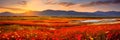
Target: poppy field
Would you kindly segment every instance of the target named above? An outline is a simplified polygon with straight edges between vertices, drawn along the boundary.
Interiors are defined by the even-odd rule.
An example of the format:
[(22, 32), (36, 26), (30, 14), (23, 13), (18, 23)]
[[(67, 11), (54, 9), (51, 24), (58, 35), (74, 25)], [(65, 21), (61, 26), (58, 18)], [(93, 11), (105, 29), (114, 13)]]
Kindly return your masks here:
[[(108, 20), (104, 19), (85, 19), (79, 18), (81, 19), (77, 18), (79, 19), (67, 18), (56, 18), (50, 19), (52, 18), (47, 19), (46, 17), (46, 19), (42, 19), (38, 18), (38, 20), (36, 20), (37, 18), (35, 20), (27, 19), (29, 20), (23, 19), (14, 20), (16, 19), (15, 17), (13, 21), (13, 19), (11, 20), (10, 18), (9, 21), (6, 17), (6, 20), (1, 20), (0, 23), (0, 40), (120, 40), (120, 20), (118, 18), (114, 20), (112, 18), (112, 22), (111, 19), (106, 19)], [(93, 21), (88, 21), (91, 20)]]

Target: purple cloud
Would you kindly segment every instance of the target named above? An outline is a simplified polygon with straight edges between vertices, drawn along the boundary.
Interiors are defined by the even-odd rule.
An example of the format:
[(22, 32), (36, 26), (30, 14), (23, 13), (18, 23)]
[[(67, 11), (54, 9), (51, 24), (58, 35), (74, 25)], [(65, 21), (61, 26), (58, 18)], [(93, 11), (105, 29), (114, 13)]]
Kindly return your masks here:
[(91, 2), (86, 4), (80, 5), (82, 6), (86, 6), (84, 7), (91, 6), (101, 5), (105, 5), (116, 4), (120, 4), (120, 0), (108, 0), (104, 1), (99, 1)]

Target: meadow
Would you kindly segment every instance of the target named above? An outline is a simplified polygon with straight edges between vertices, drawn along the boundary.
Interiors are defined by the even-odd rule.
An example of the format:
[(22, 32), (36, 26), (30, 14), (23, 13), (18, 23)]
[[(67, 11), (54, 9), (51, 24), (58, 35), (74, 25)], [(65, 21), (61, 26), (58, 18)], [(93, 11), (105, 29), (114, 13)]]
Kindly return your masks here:
[(6, 17), (2, 16), (4, 17), (0, 17), (0, 40), (120, 40), (120, 19), (118, 18), (85, 18), (87, 17), (81, 18), (75, 18), (59, 17), (38, 17), (34, 16), (28, 17), (23, 16), (23, 17), (14, 16), (10, 16)]

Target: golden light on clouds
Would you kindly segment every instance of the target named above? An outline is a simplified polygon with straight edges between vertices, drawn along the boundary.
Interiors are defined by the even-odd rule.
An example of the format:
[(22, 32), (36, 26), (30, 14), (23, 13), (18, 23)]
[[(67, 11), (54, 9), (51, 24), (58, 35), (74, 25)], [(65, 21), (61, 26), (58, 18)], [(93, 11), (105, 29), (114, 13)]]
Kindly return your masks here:
[[(30, 0), (25, 3), (27, 4), (19, 5), (15, 5), (7, 7), (1, 8), (0, 10), (3, 10), (1, 11), (0, 12), (5, 12), (6, 11), (16, 13), (22, 13), (30, 11), (42, 11), (50, 9), (51, 10), (61, 10), (68, 11), (72, 10), (80, 12), (92, 12), (96, 11), (94, 7), (81, 7), (80, 4), (77, 4), (75, 5), (71, 3), (64, 3), (66, 2), (55, 4), (45, 4), (44, 1), (34, 0)], [(50, 2), (54, 1), (52, 0), (50, 1), (48, 2)], [(72, 5), (71, 6), (71, 4), (72, 4)], [(68, 5), (68, 6), (67, 7), (67, 5)]]
[(23, 13), (27, 11), (28, 10), (18, 10), (6, 9), (0, 9), (0, 12), (7, 12), (18, 13)]
[[(16, 3), (12, 4), (8, 5), (3, 5), (2, 9), (0, 5), (0, 8), (1, 11), (0, 12), (4, 12), (7, 11), (15, 13), (23, 13), (29, 11), (40, 11), (49, 10), (47, 9), (52, 10), (57, 10), (70, 11), (71, 10), (79, 12), (89, 12), (104, 11), (110, 11), (114, 9), (114, 10), (118, 10), (118, 12), (120, 8), (117, 7), (119, 6), (116, 7), (109, 5), (111, 2), (109, 3), (105, 3), (108, 1), (102, 1), (104, 2), (100, 1), (100, 2), (96, 0), (96, 2), (93, 1), (90, 1), (88, 0), (88, 2), (89, 3), (84, 2), (82, 3), (85, 3), (87, 4), (84, 4), (80, 3), (82, 2), (77, 3), (78, 1), (77, 0), (74, 2), (70, 1), (72, 2), (66, 1), (62, 0), (64, 1), (58, 0), (21, 0), (23, 1), (19, 0), (14, 0), (16, 1), (12, 0), (7, 0), (3, 2), (0, 2), (1, 3), (3, 4), (0, 4), (1, 5), (4, 4), (9, 4), (9, 2), (9, 1), (11, 2), (10, 3), (13, 3), (13, 1)], [(112, 3), (114, 6), (114, 4), (118, 4), (120, 2), (116, 3)], [(119, 1), (117, 0), (114, 2)], [(101, 5), (96, 5), (99, 4)], [(6, 6), (8, 7), (3, 7)], [(107, 5), (104, 5), (105, 4)]]

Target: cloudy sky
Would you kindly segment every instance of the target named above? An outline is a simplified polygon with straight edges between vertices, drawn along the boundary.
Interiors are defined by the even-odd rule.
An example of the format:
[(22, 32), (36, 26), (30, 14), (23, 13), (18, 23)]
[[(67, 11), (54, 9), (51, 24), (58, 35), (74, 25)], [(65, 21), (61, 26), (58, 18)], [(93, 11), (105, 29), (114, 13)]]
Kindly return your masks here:
[(24, 12), (29, 10), (38, 11), (42, 11), (50, 9), (51, 10), (62, 10), (67, 11), (71, 10), (81, 12), (88, 12), (103, 11), (120, 11), (120, 0), (0, 0), (0, 12), (5, 12), (6, 11), (19, 13), (20, 12)]

